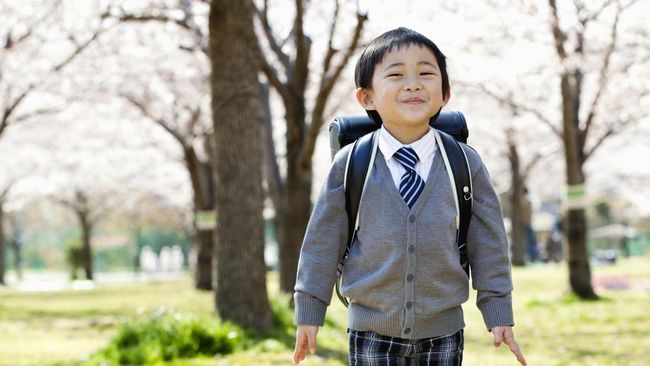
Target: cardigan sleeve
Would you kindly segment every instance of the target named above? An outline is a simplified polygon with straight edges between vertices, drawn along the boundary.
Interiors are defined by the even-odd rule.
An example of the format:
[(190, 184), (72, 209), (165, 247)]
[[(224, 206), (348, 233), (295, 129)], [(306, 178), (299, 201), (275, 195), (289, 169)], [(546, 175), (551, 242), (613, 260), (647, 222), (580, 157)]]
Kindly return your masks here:
[(323, 325), (327, 306), (330, 304), (333, 289), (336, 279), (338, 262), (344, 251), (347, 243), (348, 233), (348, 220), (345, 208), (344, 174), (348, 153), (351, 148), (347, 146), (336, 155), (329, 172), (310, 217), (301, 249), (294, 295), (295, 307), (294, 322), (298, 324)]
[(476, 152), (472, 150), (468, 155), (472, 169), (473, 199), (472, 216), (468, 232), (468, 259), (470, 264), (473, 288), (477, 291), (477, 304), (488, 330), (496, 326), (514, 325), (511, 295), (513, 289), (511, 275), (511, 267), (509, 255), (509, 246), (499, 201), (491, 182), (489, 174), (484, 164)]

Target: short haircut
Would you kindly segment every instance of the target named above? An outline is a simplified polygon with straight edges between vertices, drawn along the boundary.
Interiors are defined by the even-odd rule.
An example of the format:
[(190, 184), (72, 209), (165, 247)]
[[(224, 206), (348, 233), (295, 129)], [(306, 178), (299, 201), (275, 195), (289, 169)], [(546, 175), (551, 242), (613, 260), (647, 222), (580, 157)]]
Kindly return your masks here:
[[(422, 46), (430, 50), (436, 59), (441, 73), (443, 98), (449, 97), (450, 89), (448, 74), (446, 67), (446, 57), (432, 41), (423, 35), (408, 28), (400, 27), (399, 28), (388, 31), (371, 41), (358, 59), (355, 70), (355, 83), (357, 88), (361, 88), (372, 89), (372, 80), (376, 65), (382, 62), (386, 54), (396, 49), (412, 45)], [(373, 110), (367, 110), (368, 115), (376, 122), (382, 123), (381, 119), (377, 111)]]

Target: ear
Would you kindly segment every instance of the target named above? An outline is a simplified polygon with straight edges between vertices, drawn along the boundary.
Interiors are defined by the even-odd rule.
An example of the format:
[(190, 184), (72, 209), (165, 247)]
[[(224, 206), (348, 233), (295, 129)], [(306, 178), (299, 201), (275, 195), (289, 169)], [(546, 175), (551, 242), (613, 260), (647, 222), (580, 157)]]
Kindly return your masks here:
[(364, 88), (357, 88), (355, 91), (355, 97), (360, 105), (365, 109), (368, 110), (376, 110), (376, 108), (373, 101), (372, 95), (372, 91), (368, 89)]
[(444, 106), (449, 102), (451, 95), (451, 90), (450, 88), (446, 96), (443, 97), (443, 106)]

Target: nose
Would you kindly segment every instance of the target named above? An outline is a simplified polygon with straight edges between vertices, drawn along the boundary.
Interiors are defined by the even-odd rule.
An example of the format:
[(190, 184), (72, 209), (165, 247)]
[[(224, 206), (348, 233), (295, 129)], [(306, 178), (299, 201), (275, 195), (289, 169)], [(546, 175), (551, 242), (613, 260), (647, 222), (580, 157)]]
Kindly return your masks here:
[(417, 91), (421, 89), (421, 85), (417, 77), (411, 77), (413, 76), (405, 78), (405, 80), (404, 89), (408, 91)]

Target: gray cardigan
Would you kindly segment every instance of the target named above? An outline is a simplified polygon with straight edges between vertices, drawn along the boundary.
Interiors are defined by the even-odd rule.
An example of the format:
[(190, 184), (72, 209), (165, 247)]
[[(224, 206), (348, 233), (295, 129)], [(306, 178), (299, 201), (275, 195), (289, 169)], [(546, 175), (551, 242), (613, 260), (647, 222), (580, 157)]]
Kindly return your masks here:
[[(464, 327), (462, 304), (469, 299), (468, 278), (460, 265), (459, 252), (455, 242), (456, 229), (455, 222), (456, 210), (451, 187), (440, 152), (438, 149), (423, 192), (410, 210), (398, 192), (382, 154), (379, 150), (360, 205), (360, 228), (343, 270), (342, 294), (350, 298), (349, 329), (362, 331), (369, 330), (387, 336), (414, 339), (434, 337), (454, 333)], [(330, 303), (339, 259), (343, 254), (347, 240), (347, 218), (343, 182), (345, 166), (350, 147), (346, 146), (336, 155), (311, 216), (301, 250), (294, 296), (296, 324), (323, 325), (326, 309)], [(512, 285), (507, 240), (498, 199), (493, 188), (487, 171), (479, 155), (471, 148), (463, 145), (470, 164), (474, 191), (473, 213), (468, 233), (468, 258), (470, 263), (473, 289), (477, 290), (477, 305), (488, 329), (496, 326), (514, 325), (511, 298)]]

